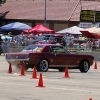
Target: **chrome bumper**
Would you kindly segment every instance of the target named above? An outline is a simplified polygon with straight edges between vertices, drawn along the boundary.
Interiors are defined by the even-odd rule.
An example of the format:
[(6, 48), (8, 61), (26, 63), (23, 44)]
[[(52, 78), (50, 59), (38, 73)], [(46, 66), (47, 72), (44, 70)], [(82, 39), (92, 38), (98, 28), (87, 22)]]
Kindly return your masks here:
[(29, 61), (29, 58), (25, 59), (6, 59), (6, 61)]

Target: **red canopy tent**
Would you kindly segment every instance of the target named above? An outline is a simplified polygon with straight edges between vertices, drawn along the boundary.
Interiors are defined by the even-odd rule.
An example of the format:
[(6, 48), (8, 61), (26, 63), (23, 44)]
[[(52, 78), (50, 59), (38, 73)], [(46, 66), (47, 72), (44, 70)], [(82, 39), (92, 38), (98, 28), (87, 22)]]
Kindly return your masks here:
[(26, 32), (37, 34), (41, 34), (39, 33), (45, 34), (43, 33), (54, 34), (55, 33), (54, 30), (49, 29), (40, 24), (41, 25), (36, 25), (36, 26), (28, 30), (23, 30), (23, 32), (25, 32), (28, 33)]
[(80, 31), (83, 35), (87, 36), (87, 38), (93, 38), (97, 39), (100, 38), (100, 28), (95, 27), (91, 27), (93, 28), (90, 28)]
[(30, 31), (28, 30), (23, 30), (24, 33), (28, 33)]

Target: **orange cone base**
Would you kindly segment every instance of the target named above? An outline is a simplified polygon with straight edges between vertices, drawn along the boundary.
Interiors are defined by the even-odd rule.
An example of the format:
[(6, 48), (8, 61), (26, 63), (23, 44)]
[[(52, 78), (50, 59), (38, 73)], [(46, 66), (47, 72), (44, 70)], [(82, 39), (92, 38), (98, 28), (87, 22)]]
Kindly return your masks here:
[(8, 74), (13, 74), (12, 72), (10, 73), (8, 71)]
[(37, 78), (29, 78), (32, 79), (39, 79)]
[(44, 86), (35, 86), (38, 87), (46, 87)]
[(12, 72), (8, 72), (8, 74), (14, 74)]
[(25, 75), (18, 75), (21, 76), (27, 76)]
[(69, 77), (65, 77), (65, 76), (62, 78), (72, 78), (68, 76)]

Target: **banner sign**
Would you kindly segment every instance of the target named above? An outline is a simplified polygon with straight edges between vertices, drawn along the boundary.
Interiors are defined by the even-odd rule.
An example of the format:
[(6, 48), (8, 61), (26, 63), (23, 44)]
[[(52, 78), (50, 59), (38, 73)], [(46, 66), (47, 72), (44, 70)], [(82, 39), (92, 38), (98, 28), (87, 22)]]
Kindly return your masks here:
[(100, 22), (100, 11), (96, 11), (95, 14), (95, 22)]
[(100, 22), (100, 11), (86, 10), (81, 10), (80, 15), (80, 22)]
[(84, 28), (90, 28), (94, 25), (90, 22), (80, 22), (79, 27)]
[(95, 18), (95, 16), (94, 18), (95, 14), (94, 11), (90, 10), (81, 10), (80, 15), (80, 22), (94, 22)]

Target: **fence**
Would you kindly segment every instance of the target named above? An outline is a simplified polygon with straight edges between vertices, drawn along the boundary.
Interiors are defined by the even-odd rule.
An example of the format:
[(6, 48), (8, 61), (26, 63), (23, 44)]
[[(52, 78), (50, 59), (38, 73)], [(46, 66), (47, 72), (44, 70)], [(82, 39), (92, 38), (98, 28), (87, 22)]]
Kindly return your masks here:
[[(76, 52), (80, 54), (84, 54), (93, 55), (94, 57), (95, 62), (96, 61), (100, 61), (100, 55), (99, 57), (100, 53), (100, 49), (96, 49), (95, 51), (97, 52), (91, 52), (94, 50), (86, 50), (78, 49), (74, 46), (75, 47), (67, 47), (69, 46), (65, 47), (70, 51), (72, 52)], [(22, 51), (25, 47), (26, 46), (19, 46), (21, 47), (14, 46), (16, 47), (11, 47), (10, 49), (10, 53), (18, 52)], [(2, 53), (3, 52), (0, 53), (1, 55)], [(98, 53), (98, 51), (99, 51), (99, 52)]]
[[(100, 47), (98, 48), (97, 46), (95, 49), (91, 48), (85, 48), (81, 47), (80, 49), (79, 44), (75, 44), (73, 45), (68, 45), (64, 46), (70, 51), (74, 52), (78, 51), (76, 52), (81, 51), (100, 51)], [(18, 45), (14, 46), (10, 46), (12, 47), (6, 46), (8, 47), (4, 46), (1, 45), (0, 47), (0, 51), (1, 53), (4, 52), (4, 53), (11, 52), (19, 52), (23, 50), (26, 46), (16, 46)], [(1, 50), (1, 48), (2, 48), (2, 49)]]

